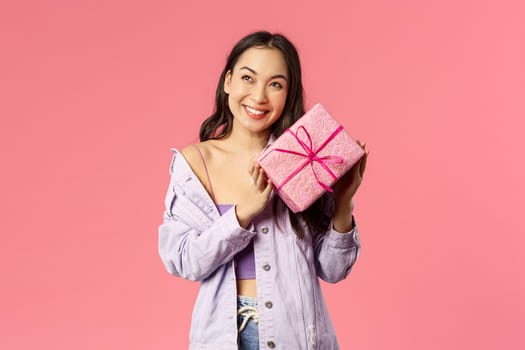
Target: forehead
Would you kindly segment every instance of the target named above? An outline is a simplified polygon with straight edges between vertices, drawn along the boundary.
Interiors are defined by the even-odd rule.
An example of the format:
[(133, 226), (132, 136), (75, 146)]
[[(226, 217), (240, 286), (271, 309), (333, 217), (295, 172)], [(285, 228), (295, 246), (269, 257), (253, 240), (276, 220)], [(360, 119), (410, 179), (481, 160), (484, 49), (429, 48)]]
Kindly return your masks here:
[(256, 74), (272, 76), (280, 74), (283, 75), (288, 76), (288, 71), (286, 63), (280, 50), (274, 48), (262, 47), (252, 47), (242, 53), (234, 67), (234, 71), (241, 69), (243, 67), (247, 67), (257, 72)]

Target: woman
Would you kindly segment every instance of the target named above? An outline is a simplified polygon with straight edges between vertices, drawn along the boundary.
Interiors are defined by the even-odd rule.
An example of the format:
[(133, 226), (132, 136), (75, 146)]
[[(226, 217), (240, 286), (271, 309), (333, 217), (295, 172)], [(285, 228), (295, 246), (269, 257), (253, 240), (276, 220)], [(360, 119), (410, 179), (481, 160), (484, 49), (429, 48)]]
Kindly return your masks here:
[(164, 222), (159, 229), (159, 252), (165, 266), (171, 274), (200, 282), (200, 288), (193, 314), (190, 336), (190, 349), (338, 349), (337, 342), (322, 295), (318, 278), (334, 283), (346, 277), (359, 254), (358, 232), (352, 214), (352, 199), (363, 178), (368, 152), (334, 187), (334, 194), (326, 194), (303, 213), (293, 214), (272, 191), (272, 184), (254, 161), (263, 149), (304, 114), (303, 95), (299, 57), (293, 44), (282, 35), (257, 31), (245, 37), (236, 44), (229, 56), (217, 87), (215, 113), (201, 125), (200, 143), (186, 147), (180, 152), (175, 150), (170, 170), (171, 179), (167, 195)]

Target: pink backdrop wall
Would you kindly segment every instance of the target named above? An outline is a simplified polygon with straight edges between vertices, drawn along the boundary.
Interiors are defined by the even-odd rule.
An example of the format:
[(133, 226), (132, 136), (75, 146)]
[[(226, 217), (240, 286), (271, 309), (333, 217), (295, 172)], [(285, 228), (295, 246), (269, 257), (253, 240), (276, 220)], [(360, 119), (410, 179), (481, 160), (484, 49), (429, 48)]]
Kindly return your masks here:
[(214, 87), (229, 49), (242, 35), (260, 28), (284, 32), (297, 44), (302, 58), (308, 105), (321, 101), (348, 129), (354, 137), (366, 141), (371, 152), (366, 177), (356, 202), (363, 246), (361, 258), (350, 277), (338, 285), (323, 285), (342, 349), (524, 349), (523, 327), (525, 323), (524, 200), (523, 135), (525, 111), (525, 6), (521, 0), (440, 1), (386, 0), (309, 2), (273, 0), (263, 2), (229, 1), (0, 1), (0, 179), (0, 349), (186, 349), (190, 316), (198, 285), (166, 274), (157, 254), (157, 226), (161, 221), (171, 148), (195, 141), (200, 122), (211, 112)]

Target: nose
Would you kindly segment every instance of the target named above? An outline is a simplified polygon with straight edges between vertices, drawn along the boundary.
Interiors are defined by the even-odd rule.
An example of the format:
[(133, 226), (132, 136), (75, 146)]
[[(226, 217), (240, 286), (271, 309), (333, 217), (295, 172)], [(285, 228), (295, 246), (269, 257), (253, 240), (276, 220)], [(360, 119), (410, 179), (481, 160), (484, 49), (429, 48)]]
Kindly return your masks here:
[(266, 88), (265, 86), (261, 84), (257, 84), (254, 88), (252, 93), (253, 99), (256, 103), (260, 104), (268, 102), (267, 101)]

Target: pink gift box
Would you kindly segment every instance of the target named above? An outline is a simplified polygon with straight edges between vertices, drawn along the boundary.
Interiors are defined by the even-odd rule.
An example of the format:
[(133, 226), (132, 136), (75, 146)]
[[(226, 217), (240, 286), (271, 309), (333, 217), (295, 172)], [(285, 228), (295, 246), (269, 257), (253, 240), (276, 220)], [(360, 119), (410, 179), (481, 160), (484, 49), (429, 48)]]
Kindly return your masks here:
[(363, 150), (321, 104), (316, 104), (267, 148), (259, 157), (257, 161), (264, 170), (273, 183), (275, 191), (294, 213), (300, 212), (306, 209), (326, 191), (333, 191), (329, 188), (354, 165), (364, 154)]

